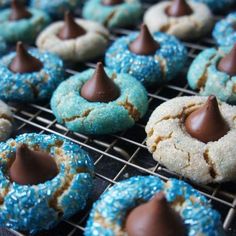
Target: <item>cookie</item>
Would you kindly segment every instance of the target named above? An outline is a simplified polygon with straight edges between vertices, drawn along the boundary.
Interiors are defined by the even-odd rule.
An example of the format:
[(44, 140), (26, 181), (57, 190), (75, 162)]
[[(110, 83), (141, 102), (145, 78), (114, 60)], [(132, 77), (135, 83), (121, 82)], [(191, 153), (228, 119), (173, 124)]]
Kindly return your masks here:
[[(217, 49), (213, 48), (210, 48), (203, 51), (195, 58), (190, 67), (188, 73), (187, 77), (189, 85), (192, 89), (196, 89), (200, 90), (200, 95), (209, 95), (213, 94), (221, 100), (226, 102), (236, 104), (236, 75), (230, 74), (227, 72), (221, 71), (218, 67), (220, 59), (221, 60), (231, 52), (232, 48), (231, 46), (229, 47), (221, 47)], [(236, 47), (234, 51), (236, 54)], [(234, 63), (231, 64), (234, 65)]]
[[(160, 85), (166, 83), (174, 77), (183, 67), (187, 59), (187, 51), (184, 45), (178, 41), (175, 37), (159, 32), (155, 33), (151, 36), (148, 30), (145, 25), (143, 25), (140, 33), (131, 33), (130, 35), (122, 37), (116, 40), (112, 45), (106, 52), (105, 61), (107, 67), (112, 69), (120, 73), (127, 73), (133, 76), (138, 80), (145, 86), (156, 85)], [(131, 47), (134, 43), (139, 45), (142, 51), (138, 52), (139, 51), (133, 52)], [(151, 44), (154, 44), (153, 48), (151, 48)], [(141, 39), (145, 38), (145, 40)]]
[[(218, 236), (224, 235), (219, 213), (212, 209), (210, 204), (205, 197), (201, 195), (189, 185), (182, 181), (175, 179), (170, 179), (165, 183), (160, 178), (152, 176), (137, 176), (118, 183), (102, 194), (98, 201), (94, 203), (92, 210), (89, 217), (85, 231), (85, 236), (93, 236), (97, 235), (112, 236), (122, 236), (127, 235), (126, 230), (129, 230), (129, 218), (133, 211), (143, 206), (143, 208), (138, 216), (136, 216), (136, 222), (133, 218), (134, 227), (140, 233), (136, 234), (128, 232), (130, 236), (137, 235), (159, 235), (158, 232), (163, 232), (163, 227), (158, 222), (164, 223), (173, 219), (172, 217), (168, 217), (169, 213), (171, 212), (180, 218), (184, 225), (186, 231), (188, 236), (202, 235), (209, 236), (213, 235)], [(168, 209), (168, 213), (165, 212), (158, 202), (150, 207), (146, 205), (154, 199), (158, 194), (164, 194), (167, 200), (162, 203), (173, 209)], [(181, 230), (177, 228), (176, 234), (170, 233), (174, 226), (172, 222), (169, 222), (169, 230), (168, 234), (159, 234), (162, 235), (175, 235), (182, 236), (182, 234), (177, 234)], [(154, 209), (157, 210), (156, 214), (153, 216), (156, 220), (150, 218), (149, 214), (152, 214)], [(147, 233), (152, 229), (158, 230), (157, 232)], [(144, 228), (149, 225), (147, 221), (152, 221), (148, 229)]]
[(231, 13), (225, 18), (217, 22), (214, 28), (212, 35), (218, 45), (223, 46), (231, 46), (236, 43), (236, 13)]
[(84, 0), (69, 0), (71, 1), (65, 0), (55, 0), (51, 1), (45, 0), (30, 0), (30, 5), (31, 7), (39, 9), (47, 13), (54, 18), (62, 18), (63, 15), (65, 11), (74, 11), (82, 4)]
[(10, 135), (13, 129), (13, 114), (11, 112), (10, 108), (5, 103), (0, 100), (0, 141), (3, 141), (7, 139)]
[[(196, 182), (205, 183), (229, 181), (236, 179), (236, 162), (235, 157), (236, 149), (235, 145), (236, 129), (235, 124), (236, 108), (220, 101), (218, 106), (216, 100), (212, 96), (208, 98), (204, 97), (195, 96), (193, 97), (181, 97), (172, 99), (160, 105), (152, 114), (146, 126), (147, 140), (147, 146), (149, 151), (153, 154), (153, 158), (161, 164), (180, 175), (184, 176)], [(202, 115), (192, 120), (187, 119), (191, 114), (196, 115), (200, 108), (203, 108), (199, 111), (204, 111)], [(195, 132), (193, 129), (191, 125), (195, 125)], [(206, 110), (213, 113), (207, 113)]]
[(212, 11), (215, 13), (219, 13), (220, 12), (229, 10), (230, 8), (235, 2), (234, 0), (216, 0), (218, 1), (212, 0), (194, 0), (194, 1), (203, 3), (207, 5), (211, 10)]
[(122, 27), (132, 26), (136, 25), (139, 21), (141, 17), (142, 11), (141, 3), (137, 0), (130, 0), (118, 1), (120, 0), (112, 2), (114, 1), (101, 0), (88, 0), (85, 4), (85, 5), (82, 12), (83, 18), (90, 20), (92, 20), (98, 22), (111, 29), (113, 28)]
[(17, 43), (17, 53), (15, 52), (10, 53), (4, 56), (0, 60), (0, 98), (6, 101), (23, 102), (33, 102), (45, 100), (49, 98), (57, 86), (64, 78), (64, 73), (63, 64), (62, 60), (55, 55), (50, 53), (44, 53), (39, 51), (38, 49), (32, 48), (27, 51), (24, 47), (22, 43)]
[[(201, 37), (206, 34), (210, 31), (213, 25), (213, 17), (209, 8), (204, 4), (191, 1), (165, 1), (156, 4), (150, 7), (145, 13), (144, 18), (144, 22), (148, 27), (151, 32), (157, 32), (159, 31), (174, 35), (179, 38), (184, 40), (195, 39)], [(176, 6), (182, 2), (183, 6)], [(169, 11), (166, 10), (169, 9)]]
[(42, 11), (34, 8), (30, 8), (26, 9), (23, 7), (19, 1), (13, 1), (12, 9), (5, 9), (0, 11), (0, 29), (1, 27), (0, 35), (3, 39), (10, 43), (16, 43), (17, 41), (21, 41), (29, 43), (33, 43), (35, 39), (38, 34), (50, 21), (50, 19), (48, 15)]
[(98, 63), (96, 70), (90, 69), (75, 75), (60, 84), (54, 93), (51, 100), (51, 108), (59, 123), (63, 124), (70, 130), (86, 134), (93, 134), (97, 135), (102, 134), (108, 134), (121, 131), (133, 126), (136, 121), (143, 117), (147, 110), (147, 92), (137, 80), (128, 74), (118, 74), (107, 68), (105, 72), (101, 63)]
[[(69, 15), (65, 15), (65, 21), (56, 22), (48, 26), (39, 36), (36, 43), (39, 48), (46, 51), (49, 51), (58, 55), (64, 60), (84, 62), (102, 55), (105, 51), (109, 41), (109, 34), (107, 30), (102, 26), (98, 23), (86, 20), (80, 19), (74, 19)], [(73, 25), (75, 24), (81, 27), (81, 33), (75, 34), (76, 30), (72, 32), (72, 37), (60, 38), (60, 32), (66, 27), (70, 29), (71, 27), (67, 25)]]
[[(93, 164), (91, 159), (86, 152), (82, 150), (79, 146), (66, 140), (53, 135), (32, 134), (24, 134), (19, 136), (14, 139), (10, 139), (5, 143), (0, 143), (1, 168), (0, 169), (0, 192), (1, 206), (0, 223), (1, 227), (8, 227), (12, 229), (23, 231), (28, 231), (31, 233), (35, 233), (43, 229), (48, 229), (54, 227), (61, 219), (67, 219), (77, 212), (85, 207), (87, 199), (92, 189)], [(26, 163), (31, 168), (25, 168)]]

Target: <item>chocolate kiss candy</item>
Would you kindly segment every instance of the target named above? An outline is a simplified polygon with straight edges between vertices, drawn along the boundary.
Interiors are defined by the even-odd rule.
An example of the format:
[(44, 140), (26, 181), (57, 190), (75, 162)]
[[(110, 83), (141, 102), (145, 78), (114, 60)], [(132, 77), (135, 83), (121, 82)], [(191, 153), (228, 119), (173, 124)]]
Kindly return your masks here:
[(175, 210), (171, 208), (166, 199), (163, 193), (159, 193), (152, 199), (148, 202), (141, 205), (133, 209), (128, 215), (126, 222), (126, 231), (129, 236), (185, 236), (185, 228), (181, 218), (179, 214)]
[(10, 181), (17, 183), (21, 185), (34, 185), (38, 184), (43, 183), (54, 178), (58, 174), (58, 170), (57, 165), (53, 158), (45, 152), (38, 151), (34, 151), (30, 150), (26, 144), (23, 144), (17, 148), (16, 152), (16, 156), (14, 161), (9, 170)]
[(70, 12), (66, 12), (64, 18), (64, 22), (65, 22), (63, 27), (60, 31), (58, 35), (60, 39), (64, 40), (73, 39), (81, 36), (87, 33), (86, 32), (81, 26), (76, 23), (73, 16)]
[(141, 55), (151, 55), (155, 54), (155, 53), (160, 46), (159, 45), (153, 38), (146, 25), (144, 23), (141, 27), (141, 30), (139, 35), (129, 46), (130, 51), (136, 54)]
[(166, 12), (169, 16), (178, 17), (189, 15), (191, 15), (193, 12), (191, 8), (187, 2), (185, 1), (187, 0), (174, 0), (172, 4), (167, 8)]
[(218, 70), (226, 73), (231, 76), (236, 76), (236, 45), (235, 43), (232, 49), (229, 54), (227, 54), (224, 58), (223, 57), (220, 61), (218, 65)]
[(16, 55), (13, 59), (9, 67), (9, 69), (15, 73), (27, 73), (39, 71), (42, 69), (43, 65), (41, 61), (34, 57), (30, 55), (24, 47), (21, 41), (17, 43), (16, 51)]
[(104, 70), (103, 66), (101, 62), (100, 61), (97, 65), (96, 70), (91, 79), (86, 82), (83, 86), (81, 90), (81, 96), (91, 102), (104, 102), (106, 103), (112, 101), (116, 99), (120, 96), (120, 91), (118, 86), (109, 78)]
[(10, 21), (17, 21), (17, 20), (30, 18), (32, 15), (19, 0), (17, 1), (18, 0), (13, 0), (11, 6), (11, 12), (9, 18)]
[(102, 3), (104, 5), (108, 5), (108, 6), (112, 5), (116, 5), (120, 4), (124, 2), (123, 0), (103, 0)]
[(188, 133), (193, 137), (205, 143), (212, 141), (216, 141), (218, 140), (226, 134), (230, 129), (228, 125), (222, 116), (219, 109), (217, 100), (215, 96), (210, 96), (205, 104), (200, 108), (190, 114), (185, 121), (185, 126)]

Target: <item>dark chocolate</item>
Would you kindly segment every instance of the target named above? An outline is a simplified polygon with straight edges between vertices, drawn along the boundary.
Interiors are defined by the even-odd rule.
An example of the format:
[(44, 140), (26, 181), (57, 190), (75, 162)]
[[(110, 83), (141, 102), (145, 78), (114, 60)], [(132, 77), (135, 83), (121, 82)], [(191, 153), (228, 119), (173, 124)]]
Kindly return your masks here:
[(26, 144), (21, 144), (16, 150), (16, 154), (15, 159), (10, 168), (9, 171), (10, 180), (17, 183), (21, 185), (36, 185), (45, 182), (54, 178), (58, 173), (58, 169), (57, 165), (55, 161), (48, 153), (40, 151), (34, 151), (30, 149)]
[(185, 236), (185, 227), (182, 220), (181, 216), (173, 209), (172, 209), (170, 205), (167, 201), (165, 197), (164, 193), (159, 193), (148, 202), (141, 205), (133, 209), (128, 215), (126, 221), (125, 228), (128, 236)]
[(107, 103), (116, 99), (120, 96), (120, 90), (118, 86), (113, 82), (113, 80), (108, 77), (101, 62), (100, 61), (97, 65), (95, 72), (90, 80), (87, 81), (83, 86), (81, 90), (81, 96), (87, 100), (91, 102), (102, 102)]
[(220, 60), (218, 66), (218, 70), (226, 73), (231, 76), (236, 76), (236, 45), (235, 43), (232, 49), (229, 54), (228, 54)]
[(31, 17), (32, 15), (27, 9), (21, 1), (17, 0), (12, 0), (11, 7), (11, 12), (9, 18), (10, 21), (15, 21), (23, 19), (27, 19)]
[(177, 17), (185, 16), (187, 15), (191, 15), (193, 12), (192, 8), (189, 5), (186, 0), (173, 0), (172, 4), (166, 9), (166, 12), (168, 16)]
[(129, 47), (130, 51), (136, 54), (141, 55), (153, 55), (160, 47), (160, 46), (157, 41), (156, 42), (145, 24), (142, 24), (140, 33), (136, 39), (131, 43), (130, 43)]
[(9, 66), (9, 68), (12, 72), (17, 73), (28, 73), (40, 71), (43, 67), (43, 65), (41, 61), (29, 54), (27, 50), (25, 48), (22, 42), (18, 42), (17, 44), (16, 51), (16, 55)]
[(206, 103), (201, 107), (195, 111), (190, 114), (185, 121), (185, 126), (188, 133), (193, 137), (205, 143), (207, 143), (211, 141), (216, 141), (220, 139), (222, 137), (227, 134), (227, 133), (230, 129), (229, 126), (222, 116), (222, 115), (219, 109), (218, 104), (216, 97), (212, 95), (208, 99)]
[(72, 13), (68, 11), (65, 13), (64, 20), (64, 24), (58, 35), (59, 38), (63, 40), (75, 39), (76, 38), (82, 36), (86, 34), (86, 30), (78, 24), (76, 22), (74, 18)]
[(123, 0), (103, 0), (102, 3), (104, 5), (110, 6), (115, 5), (121, 4), (125, 1)]

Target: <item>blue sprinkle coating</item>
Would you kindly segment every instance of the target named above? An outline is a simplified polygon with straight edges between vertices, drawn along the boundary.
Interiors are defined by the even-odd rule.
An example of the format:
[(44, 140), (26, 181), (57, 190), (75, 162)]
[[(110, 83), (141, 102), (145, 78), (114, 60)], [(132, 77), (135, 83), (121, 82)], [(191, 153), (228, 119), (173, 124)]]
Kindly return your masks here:
[(207, 49), (201, 52), (195, 59), (192, 63), (189, 69), (187, 77), (189, 85), (193, 89), (200, 89), (200, 95), (207, 96), (211, 95), (215, 95), (219, 99), (225, 102), (231, 103), (232, 104), (236, 104), (236, 76), (229, 76), (227, 73), (219, 71), (217, 68), (218, 63), (222, 57), (230, 52), (232, 47), (220, 47), (218, 50), (214, 48)]
[(130, 51), (129, 48), (130, 43), (136, 39), (138, 35), (138, 32), (117, 39), (113, 44), (108, 50), (105, 57), (105, 62), (107, 67), (112, 69), (120, 73), (128, 73), (133, 76), (140, 81), (143, 85), (148, 86), (155, 84), (160, 85), (167, 82), (173, 78), (184, 66), (187, 59), (187, 51), (185, 47), (178, 39), (173, 36), (169, 35), (159, 32), (153, 34), (154, 39), (159, 43), (160, 47), (155, 53), (156, 54), (148, 56), (142, 55), (138, 55)]
[[(10, 139), (5, 143), (0, 143), (0, 197), (1, 201), (0, 216), (0, 226), (12, 228), (16, 230), (27, 231), (31, 233), (35, 233), (43, 229), (49, 229), (56, 225), (61, 219), (67, 219), (77, 212), (85, 207), (87, 199), (93, 187), (93, 172), (94, 170), (93, 163), (89, 155), (78, 146), (66, 140), (54, 135), (44, 135), (33, 133), (20, 135), (14, 139)], [(15, 156), (16, 148), (20, 143), (25, 143), (32, 149), (41, 150), (49, 153), (56, 160), (59, 170), (58, 175), (51, 180), (41, 184), (35, 185), (20, 185), (16, 183), (11, 183), (6, 175), (9, 164)]]
[(194, 0), (194, 1), (203, 3), (207, 5), (208, 5), (209, 8), (215, 13), (217, 13), (228, 10), (235, 2), (235, 0)]
[(65, 11), (69, 11), (67, 10), (74, 11), (77, 7), (81, 6), (84, 0), (51, 0), (53, 1), (47, 0), (31, 0), (30, 2), (30, 6), (34, 8), (40, 9), (46, 12), (51, 16), (54, 18), (63, 18)]
[(13, 58), (15, 57), (16, 53), (14, 52), (2, 57), (0, 60), (0, 78), (1, 76), (0, 85), (0, 99), (7, 101), (24, 102), (34, 102), (44, 100), (50, 98), (52, 93), (63, 79), (65, 75), (63, 67), (63, 61), (57, 56), (53, 54), (41, 52), (37, 49), (29, 49), (29, 53), (40, 60), (43, 64), (43, 68), (38, 72), (26, 73), (22, 74), (13, 72), (8, 68)]
[(125, 2), (120, 4), (109, 6), (107, 6), (102, 4), (102, 0), (88, 0), (85, 4), (85, 5), (82, 12), (83, 18), (101, 23), (102, 24), (109, 28), (123, 27), (136, 25), (139, 21), (141, 18), (142, 13), (142, 9), (141, 4), (139, 0), (135, 0), (123, 1)]
[(212, 35), (213, 35), (213, 37), (219, 46), (230, 46), (236, 43), (236, 32), (234, 28), (236, 25), (236, 12), (230, 14), (224, 19), (223, 19), (216, 23), (215, 27), (214, 27)]
[(180, 196), (184, 198), (184, 203), (178, 210), (184, 222), (189, 236), (203, 235), (204, 236), (222, 236), (224, 235), (219, 213), (212, 209), (206, 198), (201, 195), (189, 185), (182, 181), (175, 179), (171, 179), (165, 184), (160, 178), (152, 176), (137, 176), (121, 182), (110, 188), (108, 191), (101, 195), (100, 199), (94, 203), (85, 231), (85, 236), (105, 236), (126, 235), (123, 226), (125, 221), (125, 217), (128, 211), (136, 206), (140, 200), (148, 201), (150, 199), (158, 192), (164, 192), (168, 201), (173, 202)]
[(0, 15), (0, 26), (1, 30), (0, 32), (0, 36), (4, 38), (7, 42), (14, 43), (18, 41), (21, 41), (29, 43), (33, 43), (36, 37), (41, 30), (50, 23), (50, 19), (48, 15), (42, 11), (37, 9), (29, 8), (28, 10), (30, 11), (32, 15), (31, 17), (27, 19), (23, 19), (16, 21), (9, 21), (10, 9), (1, 10)]
[(90, 69), (80, 73), (79, 73), (60, 84), (54, 93), (51, 100), (51, 108), (59, 123), (65, 124), (68, 129), (86, 134), (106, 134), (113, 133), (124, 130), (134, 125), (135, 121), (140, 118), (146, 113), (148, 104), (147, 99), (147, 93), (143, 86), (134, 78), (127, 74), (116, 74), (113, 71), (106, 69), (107, 74), (109, 75), (120, 88), (120, 96), (115, 100), (108, 103), (90, 102), (80, 96), (80, 90), (85, 82), (91, 78), (94, 72), (94, 69)]
[(0, 56), (2, 56), (6, 51), (7, 47), (6, 43), (4, 39), (0, 37)]

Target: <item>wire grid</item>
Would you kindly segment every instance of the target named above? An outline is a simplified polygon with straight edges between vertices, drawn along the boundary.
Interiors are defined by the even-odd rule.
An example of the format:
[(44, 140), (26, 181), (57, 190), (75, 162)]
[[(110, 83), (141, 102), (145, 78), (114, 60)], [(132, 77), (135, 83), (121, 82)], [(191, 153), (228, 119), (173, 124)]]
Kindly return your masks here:
[[(90, 153), (94, 160), (96, 173), (94, 181), (95, 187), (86, 209), (72, 217), (71, 219), (63, 221), (54, 229), (40, 233), (39, 235), (72, 236), (83, 235), (84, 228), (93, 202), (97, 200), (101, 194), (118, 181), (122, 180), (135, 175), (152, 175), (159, 176), (161, 179), (166, 180), (173, 177), (183, 179), (189, 183), (209, 199), (215, 209), (221, 213), (224, 227), (226, 231), (233, 235), (236, 235), (236, 218), (235, 214), (236, 198), (236, 184), (231, 183), (208, 185), (201, 185), (197, 184), (178, 176), (153, 160), (152, 156), (148, 151), (145, 144), (146, 136), (144, 129), (149, 117), (154, 109), (162, 103), (174, 97), (195, 95), (196, 93), (189, 88), (185, 78), (188, 68), (192, 61), (200, 52), (206, 48), (215, 46), (214, 41), (210, 38), (207, 38), (193, 43), (185, 42), (184, 43), (188, 50), (188, 63), (183, 71), (173, 80), (167, 85), (157, 88), (148, 90), (149, 101), (149, 109), (145, 117), (136, 123), (133, 128), (117, 134), (104, 136), (97, 136), (91, 137), (70, 131), (62, 125), (58, 124), (50, 108), (49, 104), (32, 104), (19, 106), (15, 104), (11, 104), (12, 109), (16, 115), (14, 115), (16, 126), (15, 136), (27, 132), (35, 132), (49, 134), (56, 134), (82, 146), (86, 150)], [(78, 68), (67, 65), (67, 70), (68, 76), (76, 73), (86, 68), (94, 68), (96, 65), (95, 61), (85, 64)], [(130, 30), (116, 29), (111, 36), (111, 41), (115, 40), (119, 35), (125, 35), (131, 32)], [(20, 236), (25, 235), (12, 230), (8, 230), (14, 234)]]

